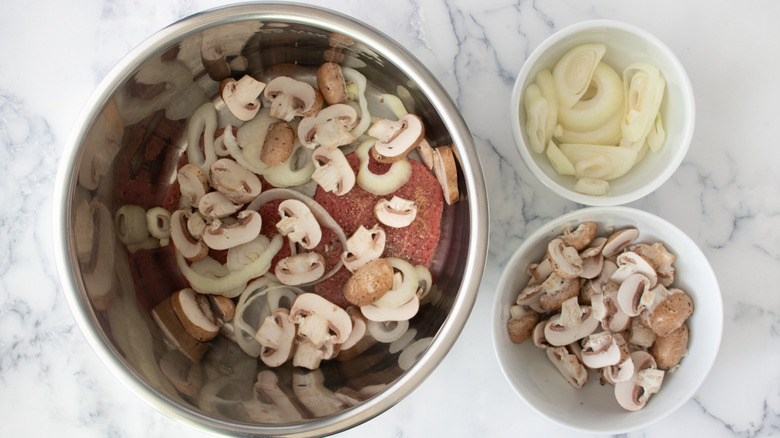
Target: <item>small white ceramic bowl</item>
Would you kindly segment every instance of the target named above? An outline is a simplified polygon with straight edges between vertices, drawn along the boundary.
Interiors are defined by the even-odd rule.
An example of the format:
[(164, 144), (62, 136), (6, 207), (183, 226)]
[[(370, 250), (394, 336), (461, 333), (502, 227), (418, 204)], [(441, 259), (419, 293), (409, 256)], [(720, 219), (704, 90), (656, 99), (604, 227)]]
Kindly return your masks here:
[[(493, 342), (499, 364), (508, 382), (521, 398), (535, 410), (552, 421), (572, 429), (591, 433), (619, 434), (646, 427), (672, 413), (691, 398), (700, 386), (714, 363), (720, 344), (723, 322), (722, 299), (716, 277), (707, 259), (695, 243), (683, 232), (667, 221), (647, 212), (631, 208), (619, 207), (590, 207), (570, 212), (547, 223), (526, 239), (510, 259), (502, 274), (494, 301), (492, 327)], [(599, 235), (605, 235), (615, 230), (632, 226), (641, 231), (637, 242), (662, 242), (667, 249), (676, 255), (674, 287), (682, 288), (693, 299), (694, 313), (687, 321), (690, 331), (688, 354), (683, 358), (677, 371), (666, 374), (659, 392), (653, 395), (642, 410), (634, 412), (626, 411), (617, 404), (612, 386), (600, 384), (598, 376), (591, 370), (588, 383), (581, 389), (576, 389), (566, 381), (547, 357), (544, 350), (535, 347), (530, 340), (520, 344), (511, 343), (505, 323), (509, 320), (509, 307), (514, 304), (518, 293), (528, 282), (527, 266), (544, 258), (548, 241), (560, 234), (565, 225), (575, 225), (588, 220), (595, 221), (599, 226)]]
[[(621, 205), (643, 197), (658, 188), (675, 172), (688, 150), (694, 130), (695, 110), (693, 91), (684, 67), (669, 48), (655, 36), (635, 26), (612, 20), (591, 20), (570, 26), (552, 35), (533, 51), (521, 69), (515, 83), (511, 99), (511, 124), (516, 145), (523, 160), (534, 175), (554, 192), (572, 201), (591, 206)], [(603, 196), (587, 195), (574, 191), (576, 177), (559, 175), (552, 166), (544, 153), (535, 153), (528, 149), (525, 130), (526, 112), (523, 103), (523, 94), (527, 86), (533, 83), (539, 71), (546, 68), (552, 69), (564, 53), (581, 44), (598, 42), (605, 43), (606, 51), (602, 60), (611, 66), (621, 75), (625, 67), (634, 62), (650, 62), (659, 68), (666, 81), (666, 88), (661, 110), (663, 125), (666, 132), (666, 139), (662, 148), (657, 152), (648, 151), (644, 158), (627, 174), (610, 182), (609, 192)]]

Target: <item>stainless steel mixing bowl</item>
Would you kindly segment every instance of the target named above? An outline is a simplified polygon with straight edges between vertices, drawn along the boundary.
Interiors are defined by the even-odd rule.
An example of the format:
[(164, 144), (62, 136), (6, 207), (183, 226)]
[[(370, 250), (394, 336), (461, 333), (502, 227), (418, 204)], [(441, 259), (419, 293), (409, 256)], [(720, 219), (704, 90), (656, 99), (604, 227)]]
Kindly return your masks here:
[[(236, 435), (278, 435), (303, 436), (333, 434), (371, 419), (393, 406), (420, 384), (444, 358), (461, 331), (474, 304), (486, 257), (488, 234), (487, 197), (482, 173), (471, 135), (453, 102), (430, 72), (402, 47), (377, 31), (346, 16), (304, 5), (259, 3), (215, 9), (186, 18), (158, 32), (126, 56), (104, 79), (83, 110), (62, 155), (55, 193), (54, 236), (58, 268), (65, 295), (81, 330), (100, 358), (126, 386), (163, 413), (199, 428)], [(139, 249), (131, 254), (117, 239), (112, 217), (120, 205), (131, 203), (148, 207), (160, 205), (173, 180), (177, 161), (186, 145), (186, 119), (205, 101), (219, 102), (219, 79), (246, 73), (265, 78), (293, 65), (299, 73), (320, 65), (324, 59), (335, 59), (365, 74), (374, 91), (398, 94), (408, 109), (425, 119), (428, 140), (437, 145), (454, 143), (459, 167), (461, 201), (444, 209), (442, 236), (433, 264), (437, 294), (410, 323), (411, 344), (421, 347), (410, 363), (399, 367), (400, 351), (380, 343), (353, 360), (324, 362), (318, 372), (282, 367), (263, 374), (271, 386), (260, 392), (252, 387), (263, 363), (244, 355), (231, 341), (216, 342), (198, 365), (170, 357), (171, 350), (148, 310), (167, 293), (176, 266), (168, 249)], [(172, 386), (171, 374), (186, 379), (196, 372), (201, 381), (196, 392)]]

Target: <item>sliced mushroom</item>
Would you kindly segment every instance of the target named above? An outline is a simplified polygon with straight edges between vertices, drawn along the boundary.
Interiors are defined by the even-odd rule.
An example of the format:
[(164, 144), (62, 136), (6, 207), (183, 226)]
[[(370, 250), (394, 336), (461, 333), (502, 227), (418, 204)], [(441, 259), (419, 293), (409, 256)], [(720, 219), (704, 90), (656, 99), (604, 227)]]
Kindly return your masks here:
[(280, 282), (286, 285), (296, 286), (313, 282), (321, 278), (325, 272), (325, 259), (321, 254), (314, 252), (306, 252), (286, 257), (279, 261), (274, 269), (274, 273)]
[(378, 200), (374, 207), (374, 216), (384, 225), (395, 228), (402, 228), (411, 224), (417, 216), (417, 207), (414, 201), (404, 199), (394, 195), (390, 201), (384, 198)]
[[(600, 321), (603, 329), (615, 333), (625, 330), (630, 324), (631, 317), (626, 314), (619, 305), (617, 301), (617, 289), (607, 288), (603, 294), (597, 294), (592, 297), (592, 307), (597, 319)], [(609, 285), (615, 285), (615, 283), (610, 282)]]
[(353, 235), (348, 238), (346, 242), (346, 250), (341, 254), (341, 259), (345, 266), (350, 272), (354, 272), (359, 268), (369, 262), (380, 257), (384, 252), (386, 240), (386, 232), (377, 224), (370, 230), (366, 229), (363, 225), (360, 225)]
[(656, 362), (650, 354), (639, 349), (631, 354), (634, 365), (634, 373), (630, 380), (615, 383), (615, 396), (620, 406), (629, 411), (638, 411), (644, 407), (651, 396), (659, 391), (664, 375), (663, 371), (657, 369)]
[[(642, 321), (643, 318), (639, 317), (640, 318), (632, 318), (629, 329), (628, 338), (628, 342), (632, 345), (642, 349), (649, 349), (654, 343), (657, 336), (653, 330), (645, 325)], [(644, 313), (649, 311), (644, 311)]]
[(655, 338), (655, 341), (650, 351), (657, 363), (658, 368), (666, 370), (672, 369), (679, 364), (687, 349), (689, 337), (689, 328), (687, 324), (684, 324), (677, 329), (673, 331), (666, 336), (659, 336)]
[(579, 340), (589, 335), (595, 331), (598, 326), (599, 322), (595, 317), (590, 306), (580, 306), (577, 301), (577, 297), (572, 297), (564, 302), (561, 308), (561, 313), (550, 318), (545, 326), (544, 333), (547, 342), (554, 346), (563, 346)]
[(295, 135), (291, 126), (287, 122), (279, 120), (269, 125), (260, 154), (260, 160), (265, 164), (269, 166), (276, 166), (286, 162), (293, 152)]
[(223, 325), (229, 322), (231, 322), (236, 312), (236, 305), (233, 300), (225, 296), (208, 294), (206, 296), (217, 319), (220, 325)]
[(531, 264), (527, 267), (526, 271), (530, 277), (528, 285), (539, 284), (546, 280), (553, 271), (552, 265), (550, 263), (549, 259), (545, 257), (541, 262)]
[(565, 244), (562, 238), (555, 238), (548, 243), (547, 250), (547, 257), (556, 273), (564, 278), (578, 278), (583, 271), (582, 259), (576, 249)]
[(687, 319), (693, 312), (693, 303), (691, 298), (686, 293), (679, 289), (674, 288), (669, 291), (669, 296), (658, 305), (653, 311), (650, 317), (650, 326), (657, 335), (662, 337), (668, 336), (675, 330), (682, 326)]
[(514, 305), (510, 307), (510, 313), (511, 317), (507, 324), (507, 328), (510, 339), (513, 343), (520, 344), (531, 338), (535, 327), (539, 323), (540, 317), (538, 313), (519, 305)]
[(597, 229), (598, 228), (596, 223), (592, 221), (587, 221), (579, 224), (576, 229), (572, 230), (568, 227), (565, 229), (561, 239), (565, 245), (573, 247), (579, 252), (589, 246), (596, 237)]
[(452, 205), (458, 201), (460, 197), (459, 193), (457, 168), (452, 146), (451, 145), (437, 147), (433, 152), (434, 163), (433, 167), (434, 173), (442, 188), (445, 201), (448, 205)]
[(389, 163), (395, 162), (403, 158), (417, 146), (423, 138), (425, 130), (422, 120), (417, 116), (413, 114), (406, 114), (396, 121), (381, 118), (376, 120), (372, 126), (367, 130), (368, 135), (378, 139), (371, 151), (373, 156), (378, 162)]
[(285, 308), (278, 308), (270, 315), (266, 317), (254, 336), (255, 340), (263, 347), (260, 354), (260, 358), (268, 367), (276, 367), (280, 366), (288, 360), (292, 355), (296, 332), (295, 324), (289, 320), (289, 310)]
[[(197, 207), (202, 219), (204, 217), (213, 219), (216, 218), (221, 219), (232, 215), (242, 208), (243, 204), (237, 204), (218, 191), (212, 191), (201, 197)], [(203, 220), (203, 228), (201, 229), (197, 218), (190, 217), (188, 221), (188, 230), (191, 219), (193, 221), (191, 233), (196, 234), (199, 230), (201, 235), (207, 224)]]
[(617, 302), (623, 312), (632, 317), (637, 316), (641, 313), (643, 309), (647, 308), (652, 301), (652, 297), (653, 293), (650, 289), (650, 280), (644, 275), (640, 273), (636, 273), (627, 277), (620, 285), (617, 295)]
[(276, 225), (277, 230), (283, 235), (287, 237), (292, 243), (298, 243), (306, 249), (313, 249), (320, 243), (322, 236), (321, 226), (307, 205), (299, 200), (293, 199), (286, 199), (279, 204), (278, 211), (281, 218)]
[(566, 278), (560, 275), (555, 271), (540, 285), (543, 291), (538, 300), (540, 308), (545, 311), (552, 311), (560, 309), (563, 303), (569, 299), (578, 296), (581, 288), (581, 281), (578, 277), (570, 278)]
[(576, 388), (581, 388), (588, 382), (588, 373), (586, 368), (581, 364), (576, 356), (568, 351), (565, 346), (557, 346), (555, 347), (547, 347), (546, 352), (548, 357), (562, 375), (570, 384)]
[(342, 196), (349, 192), (354, 186), (356, 181), (355, 173), (341, 150), (337, 148), (331, 150), (321, 145), (312, 152), (312, 160), (315, 166), (311, 179), (315, 181), (327, 192), (332, 192), (338, 196)]
[(167, 299), (162, 301), (152, 309), (152, 315), (153, 319), (161, 330), (166, 340), (181, 352), (191, 361), (195, 363), (199, 362), (208, 348), (208, 344), (197, 340), (188, 333), (177, 316), (172, 306), (171, 300)]
[(599, 237), (594, 239), (589, 246), (580, 252), (580, 257), (582, 260), (583, 266), (583, 270), (579, 277), (589, 280), (598, 277), (602, 272), (605, 258), (603, 256), (601, 252), (603, 246), (606, 241), (606, 237)]
[(656, 242), (651, 245), (639, 243), (639, 244), (631, 245), (628, 249), (651, 261), (658, 276), (658, 280), (663, 286), (668, 287), (674, 282), (674, 277), (675, 271), (673, 264), (676, 258), (675, 255), (668, 251), (661, 242)]
[(434, 149), (424, 137), (420, 142), (417, 147), (417, 151), (421, 161), (423, 165), (430, 170), (433, 170), (434, 164)]
[(224, 79), (220, 84), (220, 94), (227, 107), (236, 118), (242, 121), (249, 121), (255, 116), (261, 107), (261, 103), (259, 97), (266, 85), (266, 84), (255, 79), (248, 75), (245, 75), (237, 81), (231, 78)]
[(590, 304), (592, 295), (601, 294), (604, 292), (603, 286), (608, 282), (609, 282), (612, 275), (617, 268), (617, 266), (612, 260), (604, 259), (602, 254), (602, 264), (601, 271), (597, 277), (586, 280), (582, 282), (582, 286), (580, 294), (580, 302), (586, 304)]
[(245, 204), (250, 202), (259, 195), (262, 190), (262, 185), (257, 175), (248, 170), (233, 160), (228, 158), (222, 158), (215, 161), (210, 167), (210, 175), (211, 185), (233, 202), (239, 204)]
[(181, 394), (196, 399), (203, 384), (204, 377), (202, 366), (198, 363), (193, 363), (182, 353), (178, 350), (169, 350), (163, 354), (159, 362), (160, 370), (162, 373)]
[(298, 336), (306, 339), (318, 349), (327, 343), (334, 344), (341, 344), (349, 338), (352, 330), (352, 321), (345, 310), (314, 293), (303, 293), (297, 296), (290, 310), (289, 320), (298, 325)]
[(653, 288), (657, 283), (657, 275), (651, 263), (643, 257), (631, 251), (625, 251), (618, 255), (616, 261), (618, 268), (613, 274), (611, 279), (617, 283), (621, 283), (634, 273), (639, 273), (645, 276), (649, 282), (648, 287)]
[(208, 341), (214, 339), (217, 335), (220, 328), (207, 297), (194, 291), (192, 288), (184, 288), (171, 295), (171, 304), (174, 311), (187, 332), (194, 338), (200, 341)]
[(259, 235), (262, 224), (262, 219), (258, 212), (251, 210), (244, 210), (238, 213), (236, 222), (230, 223), (223, 222), (218, 219), (214, 219), (206, 228), (203, 235), (203, 241), (211, 248), (217, 250), (225, 250), (253, 240)]
[(607, 258), (614, 257), (636, 240), (639, 235), (639, 230), (635, 228), (624, 228), (626, 229), (619, 230), (611, 234), (602, 250), (602, 254)]
[(302, 119), (298, 126), (298, 137), (302, 145), (310, 149), (322, 146), (328, 149), (334, 149), (340, 146), (347, 145), (355, 141), (355, 137), (350, 133), (358, 120), (357, 112), (352, 106), (345, 104), (336, 104), (327, 107), (321, 110), (315, 115), (306, 117)]
[(194, 238), (189, 232), (187, 225), (188, 218), (192, 213), (187, 209), (180, 209), (171, 214), (171, 239), (175, 248), (180, 252), (185, 259), (192, 262), (204, 259), (208, 253), (209, 248), (203, 240)]
[(592, 369), (597, 369), (617, 364), (621, 361), (621, 349), (612, 333), (605, 331), (596, 333), (590, 334), (582, 345), (581, 358), (584, 365)]
[(317, 75), (317, 82), (318, 88), (326, 103), (330, 105), (341, 103), (345, 103), (348, 99), (346, 84), (340, 65), (334, 62), (325, 62), (318, 68)]
[(542, 320), (537, 323), (533, 329), (531, 339), (534, 346), (538, 348), (545, 349), (551, 345), (546, 339), (544, 333), (544, 329), (547, 324), (548, 320)]
[(297, 116), (310, 116), (316, 114), (322, 106), (323, 102), (322, 95), (312, 86), (305, 82), (297, 80), (287, 76), (279, 76), (269, 81), (264, 90), (264, 96), (271, 101), (270, 112), (271, 116), (288, 122)]
[(387, 259), (376, 258), (364, 264), (356, 269), (353, 274), (347, 281), (343, 289), (344, 296), (349, 302), (358, 307), (372, 304), (388, 292), (393, 287), (393, 276), (394, 272), (393, 267)]
[(177, 180), (179, 184), (182, 200), (192, 207), (197, 208), (201, 198), (209, 191), (208, 182), (208, 178), (205, 172), (201, 168), (189, 163), (181, 167), (177, 172)]

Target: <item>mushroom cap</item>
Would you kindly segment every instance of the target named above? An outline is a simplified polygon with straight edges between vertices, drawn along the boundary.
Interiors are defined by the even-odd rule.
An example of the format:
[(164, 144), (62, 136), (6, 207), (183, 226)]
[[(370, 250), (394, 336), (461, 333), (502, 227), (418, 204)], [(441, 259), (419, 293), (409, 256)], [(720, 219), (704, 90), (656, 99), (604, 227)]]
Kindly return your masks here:
[(539, 298), (539, 304), (541, 308), (546, 311), (552, 311), (560, 309), (563, 303), (572, 297), (578, 296), (581, 288), (581, 281), (578, 277), (570, 278), (561, 277), (557, 272), (553, 272), (542, 284), (543, 292)]
[(318, 88), (326, 103), (330, 105), (347, 102), (348, 98), (345, 80), (342, 73), (340, 65), (334, 62), (325, 62), (318, 68), (317, 75), (317, 82)]
[(282, 164), (289, 158), (293, 151), (295, 134), (291, 126), (283, 120), (279, 120), (269, 125), (267, 133), (264, 140), (260, 156), (260, 160), (265, 164), (269, 166), (276, 166)]
[(217, 218), (221, 219), (236, 213), (244, 204), (237, 204), (218, 191), (212, 191), (201, 197), (197, 207), (199, 212), (203, 217), (212, 218)]
[(547, 250), (547, 256), (555, 272), (562, 277), (567, 278), (579, 278), (583, 271), (582, 259), (575, 248), (565, 244), (562, 238), (555, 238), (548, 243)]
[(377, 201), (374, 207), (374, 214), (378, 221), (384, 225), (394, 228), (402, 228), (410, 225), (416, 217), (418, 209), (414, 201), (410, 201), (393, 195), (393, 198), (389, 200), (382, 198)]
[[(272, 101), (271, 110), (271, 115), (290, 122), (295, 116), (310, 116), (316, 114), (322, 106), (323, 100), (321, 93), (312, 86), (306, 82), (297, 80), (287, 76), (278, 76), (269, 81), (264, 90), (264, 96), (268, 99)], [(280, 96), (284, 97), (277, 102), (277, 100)]]
[(200, 341), (208, 341), (215, 338), (219, 332), (219, 325), (217, 319), (212, 310), (209, 302), (205, 295), (200, 294), (189, 288), (184, 288), (171, 295), (171, 304), (173, 309), (186, 331), (194, 338)]
[(572, 230), (567, 227), (564, 232), (561, 238), (565, 245), (573, 247), (578, 251), (585, 249), (595, 239), (597, 231), (597, 224), (592, 221), (586, 221), (579, 224), (576, 229)]
[(323, 255), (315, 252), (306, 252), (286, 257), (277, 262), (274, 272), (279, 281), (283, 284), (296, 286), (310, 283), (317, 280), (323, 276), (325, 272), (325, 260)]
[(208, 348), (208, 344), (197, 340), (190, 335), (181, 323), (174, 310), (170, 298), (162, 301), (152, 309), (152, 317), (162, 331), (166, 339), (170, 342), (189, 359), (194, 363), (198, 363)]
[(618, 254), (629, 245), (634, 242), (639, 235), (639, 229), (631, 227), (616, 231), (610, 235), (602, 250), (603, 257), (610, 258), (615, 256)]
[(541, 316), (537, 313), (532, 311), (524, 314), (518, 318), (512, 318), (507, 323), (507, 328), (510, 339), (513, 343), (519, 344), (524, 342), (532, 337), (534, 329), (539, 322)]
[(343, 292), (347, 300), (355, 306), (363, 306), (372, 304), (390, 290), (393, 284), (393, 267), (390, 262), (386, 259), (377, 258), (366, 263), (355, 270), (344, 286)]
[(445, 201), (449, 206), (455, 203), (460, 199), (458, 184), (458, 174), (452, 145), (437, 146), (433, 151), (433, 167), (434, 173), (442, 188)]
[(636, 273), (642, 273), (649, 281), (648, 288), (653, 288), (657, 283), (657, 274), (651, 262), (645, 258), (638, 254), (630, 251), (625, 251), (617, 256), (616, 261), (618, 268), (613, 274), (611, 280), (621, 283), (630, 276)]
[(281, 218), (276, 227), (281, 234), (285, 236), (293, 243), (299, 243), (306, 249), (313, 249), (320, 243), (322, 236), (322, 230), (320, 225), (308, 205), (297, 199), (286, 199), (279, 204), (278, 211)]
[(383, 254), (386, 242), (386, 232), (377, 224), (370, 230), (366, 229), (363, 225), (360, 225), (353, 235), (348, 238), (346, 242), (346, 250), (341, 254), (341, 259), (345, 266), (350, 272), (354, 272), (359, 268), (372, 260), (377, 259)]
[(387, 135), (382, 129), (376, 129), (377, 123), (369, 129), (369, 135), (374, 136), (377, 134), (379, 139), (374, 145), (372, 149), (372, 155), (378, 161), (384, 163), (392, 163), (400, 160), (405, 157), (417, 146), (424, 137), (425, 129), (422, 119), (418, 116), (410, 113), (405, 115), (399, 119), (400, 126)]
[(679, 289), (671, 289), (669, 296), (658, 305), (652, 313), (650, 319), (650, 326), (658, 336), (667, 336), (680, 327), (693, 312), (693, 303), (691, 297)]
[(249, 121), (255, 116), (261, 107), (261, 103), (259, 97), (266, 85), (265, 83), (256, 80), (249, 75), (245, 75), (237, 81), (231, 78), (226, 78), (220, 82), (220, 95), (225, 104), (232, 114), (238, 119), (242, 121)]
[(304, 318), (313, 314), (316, 314), (328, 321), (328, 327), (335, 335), (334, 343), (341, 344), (349, 337), (352, 329), (352, 322), (349, 316), (345, 310), (317, 294), (307, 292), (297, 296), (290, 309), (290, 313), (289, 317), (292, 322), (299, 323)]
[(354, 186), (356, 182), (356, 178), (355, 173), (342, 151), (338, 148), (329, 149), (323, 146), (318, 146), (312, 154), (312, 160), (315, 166), (315, 170), (311, 178), (315, 181), (326, 191), (332, 192), (338, 196), (342, 196), (349, 192)]
[(656, 362), (659, 369), (669, 370), (678, 364), (684, 355), (688, 346), (689, 334), (689, 328), (687, 324), (684, 324), (666, 336), (659, 336), (655, 338), (655, 341), (650, 350)]
[(245, 204), (250, 202), (259, 195), (262, 190), (262, 184), (258, 176), (233, 160), (228, 158), (220, 158), (210, 165), (210, 179), (212, 187), (236, 204)]
[(315, 115), (304, 117), (300, 122), (297, 129), (298, 138), (302, 145), (310, 149), (314, 149), (318, 146), (324, 146), (331, 149), (353, 142), (355, 139), (350, 132), (358, 120), (357, 112), (352, 106), (339, 103), (324, 108)]

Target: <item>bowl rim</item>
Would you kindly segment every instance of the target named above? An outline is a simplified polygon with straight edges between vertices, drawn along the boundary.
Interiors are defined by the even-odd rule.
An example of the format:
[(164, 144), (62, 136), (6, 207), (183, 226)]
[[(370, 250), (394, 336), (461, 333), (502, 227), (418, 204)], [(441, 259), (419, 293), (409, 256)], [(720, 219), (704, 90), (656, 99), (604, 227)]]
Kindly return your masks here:
[[(536, 413), (554, 423), (575, 431), (599, 434), (623, 434), (647, 427), (658, 422), (679, 410), (681, 406), (691, 400), (711, 371), (720, 349), (723, 331), (723, 300), (717, 277), (708, 259), (699, 246), (684, 232), (671, 222), (655, 214), (632, 207), (620, 206), (593, 206), (581, 208), (565, 213), (546, 222), (531, 233), (512, 254), (504, 266), (493, 298), (491, 320), (492, 347), (501, 372), (509, 385), (517, 396)], [(555, 229), (559, 229), (565, 224), (584, 220), (585, 217), (598, 217), (605, 215), (619, 215), (627, 217), (635, 217), (642, 221), (651, 221), (668, 228), (674, 233), (681, 243), (697, 253), (705, 263), (701, 267), (707, 276), (713, 280), (713, 288), (711, 292), (713, 296), (714, 340), (715, 347), (700, 373), (684, 396), (672, 403), (666, 411), (649, 420), (625, 427), (587, 427), (572, 421), (563, 421), (553, 417), (530, 401), (522, 391), (510, 380), (510, 365), (505, 362), (502, 351), (499, 347), (503, 338), (507, 337), (505, 316), (502, 312), (502, 304), (506, 298), (511, 273), (507, 268), (516, 265), (519, 259), (541, 238)]]
[[(488, 248), (489, 222), (485, 179), (472, 136), (460, 112), (441, 84), (421, 62), (396, 41), (367, 23), (333, 10), (308, 4), (284, 2), (248, 2), (217, 7), (198, 12), (172, 23), (151, 35), (130, 51), (109, 71), (86, 101), (74, 124), (61, 155), (54, 186), (52, 227), (55, 264), (63, 293), (80, 330), (99, 359), (121, 383), (142, 400), (163, 414), (194, 428), (212, 433), (273, 436), (311, 436), (336, 433), (361, 424), (381, 414), (405, 398), (429, 376), (449, 352), (462, 331), (474, 305), (484, 269)], [(452, 308), (429, 347), (412, 368), (398, 378), (382, 397), (374, 397), (357, 406), (348, 408), (332, 417), (309, 420), (300, 424), (271, 426), (230, 422), (205, 415), (169, 397), (152, 387), (123, 360), (114, 346), (107, 342), (102, 331), (95, 323), (96, 316), (86, 297), (69, 237), (69, 223), (73, 213), (69, 201), (76, 189), (76, 171), (80, 156), (80, 147), (91, 126), (115, 91), (148, 56), (189, 35), (217, 25), (248, 20), (264, 20), (295, 22), (347, 34), (382, 54), (387, 61), (396, 65), (414, 81), (440, 114), (449, 114), (441, 118), (456, 145), (468, 195), (459, 202), (468, 202), (468, 219), (472, 225), (467, 244), (467, 255), (460, 287)]]
[[(640, 27), (626, 22), (612, 19), (594, 19), (576, 23), (556, 31), (537, 46), (523, 64), (515, 80), (510, 100), (510, 122), (515, 145), (523, 161), (535, 177), (551, 190), (560, 196), (586, 206), (613, 206), (626, 204), (644, 197), (653, 192), (668, 180), (674, 173), (685, 157), (692, 141), (695, 124), (695, 99), (691, 82), (686, 70), (674, 52), (659, 38)], [(680, 74), (683, 99), (690, 102), (684, 118), (690, 120), (682, 136), (682, 144), (667, 167), (639, 189), (620, 195), (607, 194), (602, 196), (588, 195), (566, 188), (551, 178), (540, 169), (530, 152), (522, 132), (519, 112), (519, 107), (524, 90), (523, 84), (538, 60), (546, 51), (562, 40), (572, 35), (599, 27), (612, 29), (634, 34), (647, 41), (665, 53), (669, 61)]]

